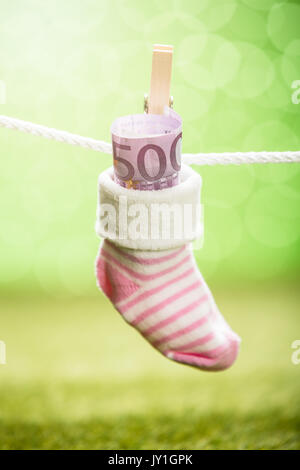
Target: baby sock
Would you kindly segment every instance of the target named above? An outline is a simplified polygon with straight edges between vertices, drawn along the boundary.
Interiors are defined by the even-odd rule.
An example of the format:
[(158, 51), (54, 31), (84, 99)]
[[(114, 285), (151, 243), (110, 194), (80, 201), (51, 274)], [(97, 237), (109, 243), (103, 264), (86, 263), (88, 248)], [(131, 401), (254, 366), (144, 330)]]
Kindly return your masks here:
[[(231, 329), (220, 313), (206, 284), (196, 265), (191, 248), (191, 241), (196, 237), (199, 230), (199, 215), (195, 209), (199, 204), (201, 177), (191, 169), (183, 166), (181, 173), (181, 182), (178, 186), (158, 191), (139, 191), (122, 188), (114, 182), (112, 170), (107, 171), (99, 176), (99, 203), (96, 232), (104, 238), (96, 262), (96, 273), (99, 287), (110, 300), (121, 315), (128, 323), (139, 331), (150, 344), (170, 359), (206, 370), (222, 370), (228, 368), (235, 360), (238, 354), (240, 339)], [(166, 234), (166, 225), (158, 231), (159, 236), (153, 240), (151, 236), (154, 222), (156, 230), (159, 222), (149, 215), (155, 204), (184, 208), (184, 205), (192, 208), (189, 213), (193, 212), (190, 230), (184, 232), (180, 237), (170, 237), (170, 230)], [(133, 230), (130, 234), (130, 214), (137, 214), (136, 205), (140, 210), (143, 204), (147, 210), (139, 219), (141, 237), (133, 237)], [(173, 227), (178, 222), (179, 214), (169, 210), (169, 221), (168, 228)], [(119, 232), (124, 231), (124, 221), (129, 231), (125, 234)], [(184, 219), (185, 229), (188, 224)]]

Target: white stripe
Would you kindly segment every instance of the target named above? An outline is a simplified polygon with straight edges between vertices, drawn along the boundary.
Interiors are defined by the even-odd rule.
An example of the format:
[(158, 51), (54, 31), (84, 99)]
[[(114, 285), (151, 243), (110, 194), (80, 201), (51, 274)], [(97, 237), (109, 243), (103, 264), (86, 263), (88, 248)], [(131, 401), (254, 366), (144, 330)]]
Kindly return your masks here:
[[(153, 342), (175, 332), (181, 330), (191, 324), (205, 316), (210, 310), (209, 302), (205, 302), (203, 305), (195, 307), (191, 312), (181, 317), (175, 321), (156, 331), (146, 338), (150, 341)], [(201, 338), (203, 335), (201, 330), (206, 331), (208, 328), (208, 332), (212, 330), (212, 328), (208, 321), (198, 328), (198, 335), (201, 334)], [(185, 303), (190, 300), (185, 299)], [(172, 315), (171, 310), (168, 314)]]
[(180, 246), (179, 248), (175, 248), (164, 250), (160, 250), (154, 251), (150, 250), (146, 251), (142, 250), (136, 250), (118, 247), (119, 248), (127, 254), (135, 256), (137, 258), (145, 259), (149, 260), (154, 259), (159, 259), (162, 257), (170, 255), (172, 253), (176, 254), (180, 249)]
[[(128, 311), (124, 313), (124, 317), (130, 322), (134, 320), (138, 315), (142, 313), (146, 310), (160, 303), (179, 292), (181, 290), (191, 285), (196, 281), (194, 273), (192, 273), (183, 279), (175, 282), (171, 285), (166, 287), (161, 291), (148, 297), (148, 298), (139, 302), (135, 305), (131, 307)], [(172, 302), (173, 310), (174, 312), (177, 308), (177, 303), (180, 299), (177, 299), (175, 304)]]
[[(141, 288), (130, 297), (117, 303), (116, 307), (121, 310), (124, 305), (138, 297), (143, 293), (165, 284), (170, 281), (175, 279), (182, 275), (187, 271), (191, 269), (190, 263), (186, 262), (170, 273), (163, 276), (163, 278), (159, 278), (153, 281), (149, 281), (141, 286)], [(137, 307), (139, 311), (142, 307), (143, 303), (151, 299), (151, 304), (157, 303), (161, 300), (162, 301), (178, 291), (179, 288), (181, 288), (181, 282), (183, 287), (188, 285), (188, 283), (192, 284), (194, 282), (198, 279), (197, 272), (193, 270), (189, 275), (179, 281), (173, 281), (175, 282), (167, 287), (165, 287), (156, 294), (154, 294), (150, 297), (140, 302), (132, 308), (133, 312)], [(126, 276), (136, 282), (136, 279), (127, 273), (126, 272)], [(180, 287), (179, 287), (178, 283), (180, 283)], [(189, 280), (186, 282), (187, 278)]]
[[(144, 331), (155, 324), (164, 319), (171, 316), (188, 305), (193, 303), (197, 300), (201, 298), (203, 294), (201, 287), (199, 288), (195, 288), (194, 290), (183, 295), (173, 304), (167, 305), (158, 312), (151, 315), (139, 324), (137, 326), (139, 330)], [(196, 316), (195, 320), (200, 318), (206, 313), (209, 308), (208, 302), (206, 301), (201, 305), (197, 305), (193, 310), (193, 311), (184, 315), (175, 321), (164, 327), (160, 330), (153, 333), (153, 338), (157, 339), (159, 337), (163, 336), (169, 332), (176, 331), (181, 327), (177, 325), (179, 325), (180, 319), (183, 323), (183, 318), (186, 319)], [(188, 320), (184, 320), (185, 326)]]
[[(185, 344), (195, 340), (201, 338), (212, 331), (213, 331), (215, 335), (213, 339), (193, 349), (188, 351), (192, 351), (201, 353), (215, 348), (227, 343), (227, 340), (223, 333), (214, 331), (211, 324), (210, 325), (206, 325), (198, 329), (198, 328), (193, 331), (181, 336), (176, 339), (172, 340), (167, 343), (162, 345), (163, 346), (158, 346), (158, 349), (165, 350), (171, 349), (176, 351), (177, 348), (181, 347)], [(208, 331), (205, 333), (204, 335), (204, 331)]]
[[(176, 265), (190, 254), (187, 250), (184, 250), (180, 253), (167, 261), (160, 263), (152, 265), (146, 265), (140, 264), (136, 262), (131, 261), (117, 253), (109, 244), (105, 244), (105, 251), (106, 251), (120, 262), (130, 269), (140, 274), (145, 275), (154, 275), (163, 271)], [(140, 280), (140, 282), (151, 282), (153, 281), (144, 281)]]

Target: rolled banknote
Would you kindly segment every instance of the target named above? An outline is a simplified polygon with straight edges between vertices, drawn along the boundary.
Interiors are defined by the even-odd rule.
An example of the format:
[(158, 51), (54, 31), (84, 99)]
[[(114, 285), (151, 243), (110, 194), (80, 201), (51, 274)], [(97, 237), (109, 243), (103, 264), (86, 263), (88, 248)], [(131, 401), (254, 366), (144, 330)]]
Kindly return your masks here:
[(166, 107), (163, 115), (149, 114), (139, 114), (126, 116), (118, 118), (112, 123), (111, 130), (113, 150), (114, 173), (115, 181), (122, 186), (130, 189), (145, 190), (155, 190), (167, 188), (178, 184), (181, 161), (182, 121), (180, 116), (171, 109)]

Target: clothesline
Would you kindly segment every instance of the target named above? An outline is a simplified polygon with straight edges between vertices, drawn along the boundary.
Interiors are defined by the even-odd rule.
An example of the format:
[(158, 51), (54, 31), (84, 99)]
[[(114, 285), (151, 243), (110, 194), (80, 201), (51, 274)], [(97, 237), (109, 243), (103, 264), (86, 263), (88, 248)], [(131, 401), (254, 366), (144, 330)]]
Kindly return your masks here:
[[(182, 161), (187, 164), (204, 165), (226, 165), (230, 164), (239, 165), (244, 164), (289, 163), (300, 163), (300, 151), (282, 151), (284, 152), (275, 151), (271, 152), (267, 151), (253, 152), (235, 152), (213, 153), (182, 154)], [(112, 154), (112, 145), (106, 142), (74, 134), (64, 131), (36, 124), (18, 119), (0, 115), (0, 127), (16, 130), (26, 133), (69, 144), (108, 154)]]

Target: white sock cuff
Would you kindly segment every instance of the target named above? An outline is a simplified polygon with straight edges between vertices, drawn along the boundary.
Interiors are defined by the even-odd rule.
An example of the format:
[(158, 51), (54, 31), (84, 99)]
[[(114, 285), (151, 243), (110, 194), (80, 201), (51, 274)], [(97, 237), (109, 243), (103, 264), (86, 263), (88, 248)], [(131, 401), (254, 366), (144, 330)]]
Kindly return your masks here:
[(200, 199), (202, 180), (200, 175), (186, 165), (182, 165), (180, 173), (180, 183), (174, 187), (153, 191), (148, 191), (129, 189), (120, 186), (113, 180), (113, 167), (100, 174), (98, 182), (98, 204), (97, 211), (96, 232), (100, 237), (109, 239), (121, 247), (140, 250), (163, 250), (177, 247), (199, 238), (202, 234), (202, 213)]

